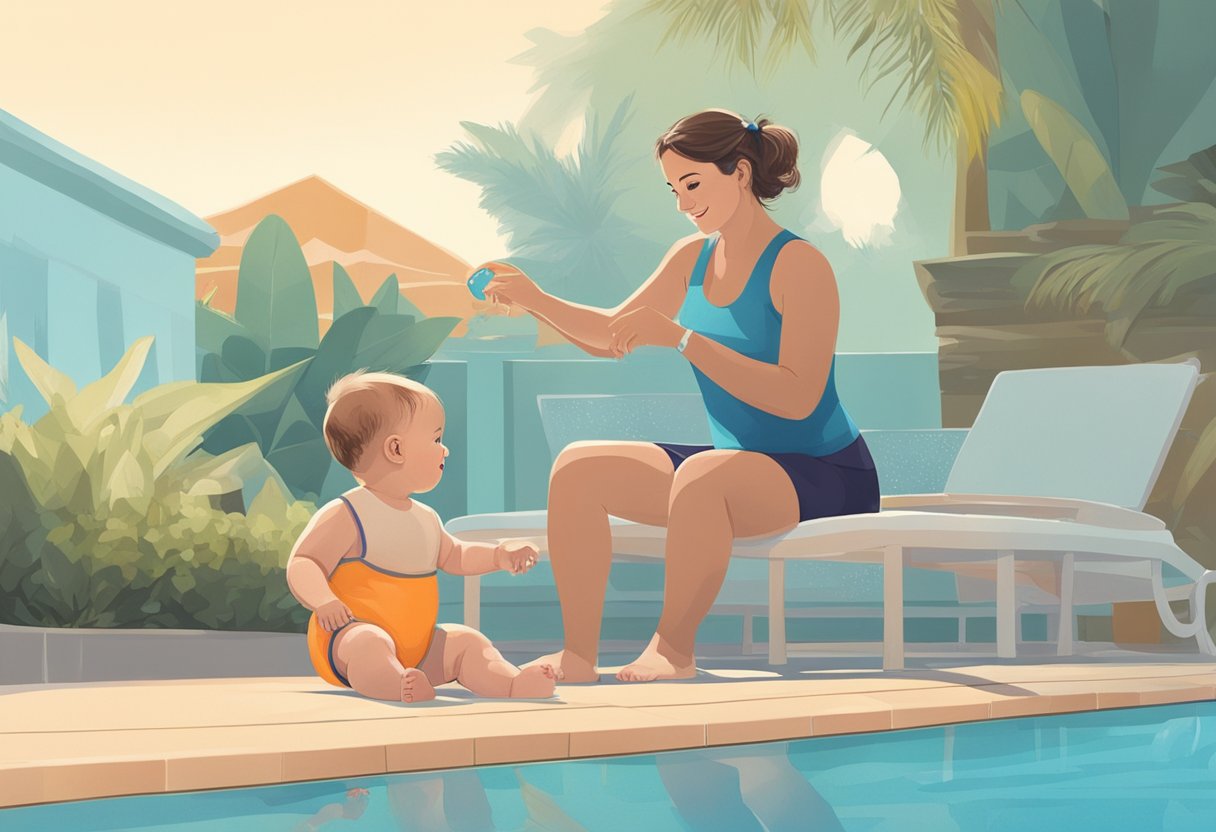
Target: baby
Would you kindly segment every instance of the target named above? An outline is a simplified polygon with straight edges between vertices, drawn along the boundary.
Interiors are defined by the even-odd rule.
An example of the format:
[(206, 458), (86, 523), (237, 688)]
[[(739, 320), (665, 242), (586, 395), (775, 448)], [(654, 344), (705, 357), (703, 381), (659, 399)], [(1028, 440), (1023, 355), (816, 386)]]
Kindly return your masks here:
[(435, 511), (409, 496), (430, 491), (439, 483), (448, 451), (442, 443), (444, 412), (440, 399), (426, 386), (395, 374), (358, 372), (338, 379), (327, 393), (328, 407), (323, 426), (325, 441), (338, 462), (353, 472), (360, 485), (320, 508), (296, 542), (287, 567), (287, 581), (294, 596), (311, 611), (306, 642), (315, 672), (333, 685), (349, 687), (370, 698), (411, 703), (434, 699), (436, 686), (455, 680), (479, 696), (543, 698), (553, 695), (557, 672), (547, 663), (521, 669), (507, 662), (484, 634), (462, 625), (436, 624), (439, 602), (436, 569), (458, 575), (481, 574), (500, 569), (519, 575), (534, 566), (539, 552), (533, 544), (517, 541), (495, 545), (463, 542), (448, 535)]

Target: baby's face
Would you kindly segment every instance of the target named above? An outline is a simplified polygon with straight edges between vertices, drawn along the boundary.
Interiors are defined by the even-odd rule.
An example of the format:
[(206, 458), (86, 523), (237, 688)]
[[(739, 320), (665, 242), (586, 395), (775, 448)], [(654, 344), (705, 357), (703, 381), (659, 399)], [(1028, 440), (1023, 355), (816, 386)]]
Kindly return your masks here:
[(411, 493), (422, 493), (432, 490), (442, 478), (444, 462), (449, 452), (442, 440), (445, 423), (445, 415), (442, 405), (428, 398), (409, 421), (403, 420), (397, 431), (403, 440), (404, 472), (409, 483)]

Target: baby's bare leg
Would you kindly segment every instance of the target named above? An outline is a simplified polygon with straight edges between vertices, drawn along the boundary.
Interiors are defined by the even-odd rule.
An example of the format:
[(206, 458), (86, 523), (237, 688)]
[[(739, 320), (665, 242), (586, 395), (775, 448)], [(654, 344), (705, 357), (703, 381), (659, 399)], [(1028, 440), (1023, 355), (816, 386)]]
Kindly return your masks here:
[(335, 664), (357, 692), (370, 698), (402, 702), (419, 702), (435, 698), (434, 690), (425, 673), (419, 669), (403, 667), (396, 657), (394, 644), (388, 633), (376, 625), (360, 622), (348, 626), (335, 637), (334, 650)]
[(485, 697), (545, 698), (553, 694), (557, 671), (549, 664), (536, 665), (521, 671), (505, 659), (484, 634), (462, 625), (444, 624), (437, 627), (428, 653), (420, 665), (434, 686), (455, 680), (472, 692)]

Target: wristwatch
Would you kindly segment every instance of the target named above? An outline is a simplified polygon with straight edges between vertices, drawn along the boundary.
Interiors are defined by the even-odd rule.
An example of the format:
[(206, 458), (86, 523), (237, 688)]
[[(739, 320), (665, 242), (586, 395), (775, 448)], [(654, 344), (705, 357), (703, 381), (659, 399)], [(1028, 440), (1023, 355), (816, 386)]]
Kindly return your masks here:
[(686, 348), (690, 338), (693, 333), (692, 329), (685, 329), (684, 333), (677, 345), (676, 348), (678, 352), (683, 353)]

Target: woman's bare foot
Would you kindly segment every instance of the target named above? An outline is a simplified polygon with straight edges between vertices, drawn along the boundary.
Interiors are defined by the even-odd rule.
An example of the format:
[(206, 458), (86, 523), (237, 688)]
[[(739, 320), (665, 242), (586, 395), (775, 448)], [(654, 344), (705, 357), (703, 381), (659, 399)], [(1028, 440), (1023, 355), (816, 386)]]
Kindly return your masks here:
[(416, 668), (406, 668), (401, 681), (401, 701), (408, 703), (416, 703), (435, 699), (436, 695), (433, 686), (424, 672)]
[(620, 681), (637, 682), (693, 678), (696, 674), (695, 660), (690, 656), (682, 656), (676, 653), (656, 634), (638, 659), (622, 668), (615, 677)]
[(551, 664), (534, 664), (520, 670), (519, 674), (511, 680), (508, 696), (512, 698), (547, 698), (553, 695), (557, 678), (557, 671)]
[(599, 682), (599, 674), (595, 666), (586, 660), (567, 650), (563, 650), (556, 653), (540, 657), (522, 666), (525, 669), (537, 666), (549, 665), (557, 671), (557, 680), (566, 683)]

